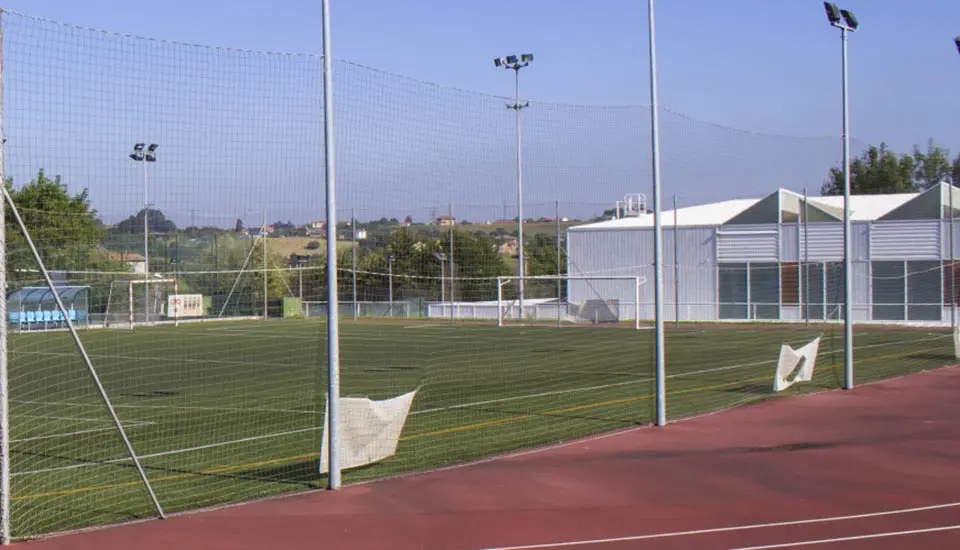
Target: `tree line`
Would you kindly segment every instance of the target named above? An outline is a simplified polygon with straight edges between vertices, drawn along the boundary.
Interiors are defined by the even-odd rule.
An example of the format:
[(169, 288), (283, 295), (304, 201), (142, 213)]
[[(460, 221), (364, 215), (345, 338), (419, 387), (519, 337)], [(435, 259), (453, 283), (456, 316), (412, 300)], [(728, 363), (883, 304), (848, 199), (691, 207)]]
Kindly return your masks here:
[[(935, 144), (933, 140), (928, 140), (925, 150), (915, 146), (910, 153), (898, 153), (882, 143), (878, 146), (871, 145), (858, 157), (851, 159), (850, 166), (851, 194), (881, 194), (912, 193), (928, 189), (942, 182), (960, 185), (960, 154), (952, 158), (949, 150)], [(840, 167), (830, 168), (829, 176), (821, 188), (821, 195), (843, 195), (844, 174)]]

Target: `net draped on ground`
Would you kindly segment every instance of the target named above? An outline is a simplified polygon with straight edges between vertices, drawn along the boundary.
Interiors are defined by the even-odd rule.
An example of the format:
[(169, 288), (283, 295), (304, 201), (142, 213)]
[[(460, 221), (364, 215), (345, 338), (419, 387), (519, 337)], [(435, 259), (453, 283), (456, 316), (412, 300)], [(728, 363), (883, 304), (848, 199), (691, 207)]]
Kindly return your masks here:
[[(71, 320), (165, 511), (173, 512), (322, 486), (326, 394), (326, 294), (321, 67), (317, 56), (212, 48), (131, 37), (4, 12), (2, 16), (4, 169), (15, 203), (68, 311), (60, 313), (21, 231), (6, 215), (12, 532), (16, 538), (155, 515), (136, 469), (65, 325)], [(354, 427), (377, 444), (356, 436), (346, 482), (427, 469), (651, 422), (654, 417), (654, 339), (651, 265), (626, 265), (623, 272), (596, 272), (570, 255), (567, 229), (602, 217), (649, 176), (648, 110), (645, 106), (593, 107), (534, 102), (523, 111), (526, 280), (517, 280), (514, 120), (503, 98), (450, 89), (334, 59), (337, 139), (341, 381)], [(835, 263), (717, 265), (697, 258), (665, 262), (666, 275), (722, 288), (723, 303), (705, 303), (697, 296), (668, 293), (665, 311), (704, 311), (761, 323), (671, 322), (667, 335), (667, 418), (678, 419), (772, 397), (839, 388), (843, 379), (843, 346), (837, 311), (844, 298)], [(742, 193), (767, 195), (771, 180), (791, 189), (817, 185), (839, 158), (835, 139), (773, 137), (724, 128), (663, 111), (663, 178), (685, 203), (723, 199), (732, 184)], [(876, 324), (858, 325), (854, 339), (858, 383), (940, 366), (955, 361), (950, 325)], [(917, 314), (943, 306), (945, 272), (954, 264), (909, 262), (873, 265), (873, 291), (888, 296), (884, 306)], [(782, 345), (797, 350), (818, 340), (813, 373), (774, 393)], [(136, 162), (128, 156), (136, 142), (159, 144), (156, 162)], [(805, 304), (793, 323), (771, 318), (773, 307), (792, 301)], [(787, 276), (804, 281), (795, 297), (782, 290)], [(624, 236), (616, 250), (640, 248)]]

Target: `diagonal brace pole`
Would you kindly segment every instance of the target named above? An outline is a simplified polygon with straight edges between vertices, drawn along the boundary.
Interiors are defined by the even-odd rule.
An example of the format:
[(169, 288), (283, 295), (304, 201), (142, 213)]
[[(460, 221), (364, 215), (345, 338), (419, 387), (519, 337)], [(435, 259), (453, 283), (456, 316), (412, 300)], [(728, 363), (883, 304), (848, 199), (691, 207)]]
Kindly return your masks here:
[(166, 517), (147, 476), (117, 415), (113, 406), (89, 357), (64, 304), (23, 221), (17, 208), (5, 185), (0, 182), (0, 190), (6, 203), (10, 205), (11, 211), (36, 261), (45, 281), (55, 300), (58, 309), (62, 315), (74, 342), (93, 380), (115, 426), (119, 432), (124, 444), (149, 495), (151, 501), (160, 519)]

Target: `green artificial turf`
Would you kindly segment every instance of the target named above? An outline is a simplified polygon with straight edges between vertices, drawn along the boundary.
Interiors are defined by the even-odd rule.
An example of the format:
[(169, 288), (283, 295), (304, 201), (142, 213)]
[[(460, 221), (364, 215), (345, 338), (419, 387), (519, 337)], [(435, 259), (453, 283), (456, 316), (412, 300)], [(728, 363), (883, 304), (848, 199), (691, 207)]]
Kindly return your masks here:
[[(314, 320), (218, 322), (79, 333), (164, 509), (169, 512), (323, 486), (317, 467), (326, 387), (326, 325)], [(435, 467), (650, 422), (654, 419), (653, 331), (618, 327), (497, 326), (416, 322), (347, 321), (341, 325), (342, 395), (383, 399), (419, 388), (396, 455), (378, 464), (344, 472), (345, 483)], [(153, 515), (149, 499), (68, 332), (52, 332), (9, 336), (13, 535), (20, 537)], [(814, 381), (793, 386), (781, 396), (842, 386), (841, 327), (690, 325), (667, 331), (667, 412), (671, 420), (770, 397), (776, 360), (782, 343), (797, 347), (822, 336)], [(950, 333), (916, 329), (858, 328), (855, 338), (858, 383), (944, 365), (953, 361)]]

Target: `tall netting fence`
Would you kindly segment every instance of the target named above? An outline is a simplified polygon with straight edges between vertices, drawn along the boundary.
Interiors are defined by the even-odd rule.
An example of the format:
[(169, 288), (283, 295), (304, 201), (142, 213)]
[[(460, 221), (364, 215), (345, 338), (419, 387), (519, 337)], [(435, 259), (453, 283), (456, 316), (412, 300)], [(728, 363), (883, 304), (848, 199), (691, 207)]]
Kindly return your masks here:
[[(157, 514), (138, 462), (161, 507), (168, 512), (323, 486), (326, 383), (327, 258), (320, 60), (317, 56), (233, 50), (144, 39), (2, 13), (4, 171), (26, 234), (5, 210), (13, 536), (22, 537)], [(334, 59), (338, 206), (336, 219), (345, 481), (427, 469), (653, 422), (654, 417), (654, 279), (650, 215), (649, 109), (644, 106), (577, 106), (534, 101), (523, 111), (523, 241), (519, 240), (515, 116), (508, 99), (447, 88)], [(841, 386), (843, 286), (836, 255), (802, 257), (763, 247), (738, 255), (702, 217), (689, 227), (664, 229), (668, 418), (684, 417), (773, 396)], [(768, 196), (772, 183), (795, 190), (819, 181), (840, 158), (836, 140), (769, 136), (725, 128), (662, 112), (663, 183), (695, 205), (732, 195)], [(929, 292), (945, 264), (904, 259), (899, 266), (857, 257), (855, 282), (858, 325), (859, 380), (877, 379), (942, 363), (950, 341), (950, 325), (912, 326), (913, 318), (951, 309)], [(801, 371), (816, 341), (812, 378), (775, 388), (782, 357)], [(768, 236), (801, 229), (779, 222), (760, 228)], [(130, 444), (128, 449), (105, 402), (109, 401)], [(376, 433), (377, 446), (355, 434)]]
[[(289, 331), (266, 323), (300, 307), (289, 275), (289, 249), (273, 244), (288, 220), (316, 221), (323, 205), (321, 81), (317, 57), (209, 48), (128, 37), (8, 13), (2, 13), (4, 168), (12, 198), (43, 261), (38, 265), (8, 206), (6, 225), (12, 532), (14, 538), (152, 515), (157, 512), (69, 330), (72, 324), (164, 511), (170, 512), (310, 487), (317, 482), (316, 470), (290, 457), (312, 457), (319, 451), (323, 398), (318, 398), (323, 340), (318, 327)], [(46, 269), (66, 307), (66, 316), (57, 307), (42, 270)]]

